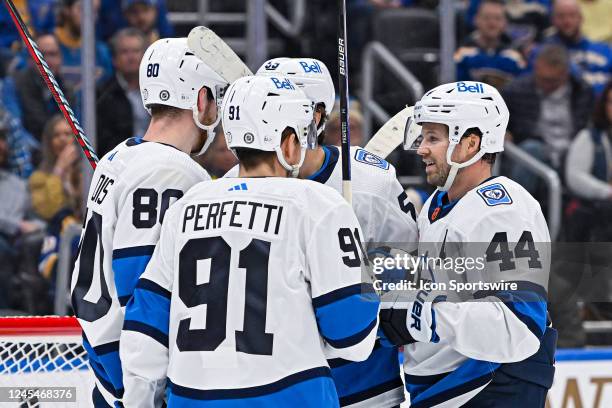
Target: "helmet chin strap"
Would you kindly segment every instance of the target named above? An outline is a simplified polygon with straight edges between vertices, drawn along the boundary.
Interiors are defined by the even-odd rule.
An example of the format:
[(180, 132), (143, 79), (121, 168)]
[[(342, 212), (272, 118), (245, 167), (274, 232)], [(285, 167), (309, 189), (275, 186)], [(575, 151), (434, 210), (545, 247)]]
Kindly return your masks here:
[(485, 153), (483, 150), (479, 150), (477, 154), (469, 160), (465, 162), (461, 163), (456, 163), (452, 161), (451, 157), (454, 150), (457, 144), (451, 144), (447, 150), (446, 158), (447, 162), (450, 166), (450, 170), (444, 185), (438, 188), (438, 190), (446, 192), (450, 189), (453, 183), (460, 168), (464, 168), (469, 166), (475, 163), (482, 158)]
[(192, 108), (192, 113), (193, 119), (197, 127), (207, 132), (207, 137), (205, 142), (199, 152), (191, 153), (194, 156), (200, 156), (204, 154), (209, 147), (213, 141), (215, 137), (215, 129), (219, 123), (221, 119), (221, 117), (217, 111), (217, 119), (210, 125), (206, 125), (200, 122), (198, 118), (199, 111), (196, 104)]
[(292, 165), (288, 164), (284, 157), (280, 145), (274, 149), (277, 155), (279, 161), (284, 168), (289, 171), (292, 178), (297, 178), (298, 176), (299, 170), (302, 165), (305, 158), (306, 148), (301, 147), (301, 155), (300, 160), (298, 164)]

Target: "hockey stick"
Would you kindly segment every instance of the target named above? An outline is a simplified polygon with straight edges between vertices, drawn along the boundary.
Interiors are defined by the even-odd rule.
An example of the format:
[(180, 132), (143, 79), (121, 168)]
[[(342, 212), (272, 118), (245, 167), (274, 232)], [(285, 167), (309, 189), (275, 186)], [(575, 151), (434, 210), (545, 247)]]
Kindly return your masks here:
[(29, 53), (38, 67), (39, 71), (64, 117), (70, 126), (75, 137), (93, 169), (95, 169), (98, 161), (98, 158), (90, 142), (87, 138), (75, 115), (58, 84), (55, 78), (43, 56), (24, 23), (12, 1), (13, 0), (5, 0), (5, 4), (21, 38), (25, 44)]
[(339, 86), (340, 100), (341, 145), (342, 153), (342, 186), (343, 196), (350, 205), (352, 201), (350, 155), (350, 137), (348, 103), (349, 90), (348, 87), (348, 68), (346, 22), (346, 4), (345, 0), (338, 0), (339, 12), (338, 39)]
[(401, 144), (403, 143), (406, 131), (411, 132), (420, 132), (420, 126), (413, 123), (410, 129), (407, 130), (406, 127), (408, 120), (413, 114), (413, 106), (404, 108), (383, 125), (370, 140), (365, 147), (366, 150), (384, 159)]
[(193, 27), (187, 38), (187, 42), (188, 46), (198, 58), (205, 62), (209, 67), (230, 84), (241, 77), (253, 75), (251, 71), (231, 48), (213, 31), (203, 26)]

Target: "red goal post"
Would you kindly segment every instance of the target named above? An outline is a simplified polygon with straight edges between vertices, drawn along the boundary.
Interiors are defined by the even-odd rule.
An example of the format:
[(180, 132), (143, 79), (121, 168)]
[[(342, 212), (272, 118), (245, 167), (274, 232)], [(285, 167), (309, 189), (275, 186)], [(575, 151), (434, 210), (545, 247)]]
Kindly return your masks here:
[[(93, 377), (89, 370), (86, 352), (82, 344), (81, 329), (75, 317), (56, 316), (26, 317), (0, 317), (0, 388), (1, 407), (52, 407), (56, 408), (89, 406), (93, 384)], [(54, 389), (60, 387), (73, 389), (75, 393), (75, 402), (45, 402), (35, 397), (23, 399), (19, 401), (6, 401), (8, 388), (34, 390), (29, 394), (44, 395), (40, 392), (50, 387)], [(11, 390), (11, 395), (15, 395)]]

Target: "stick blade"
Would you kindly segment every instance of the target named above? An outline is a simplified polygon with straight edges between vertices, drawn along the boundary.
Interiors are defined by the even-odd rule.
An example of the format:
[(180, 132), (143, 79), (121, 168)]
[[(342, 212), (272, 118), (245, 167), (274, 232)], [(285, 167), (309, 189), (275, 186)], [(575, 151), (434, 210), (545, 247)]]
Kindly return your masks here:
[(366, 146), (365, 149), (373, 153), (382, 158), (385, 158), (403, 142), (407, 123), (409, 118), (413, 115), (413, 106), (404, 108), (383, 125), (371, 139)]
[(218, 36), (215, 32), (204, 26), (197, 26), (192, 29), (187, 38), (188, 47), (193, 51), (195, 55), (207, 64), (207, 65), (230, 84), (241, 77), (253, 75), (251, 71), (235, 52), (231, 49), (227, 43)]

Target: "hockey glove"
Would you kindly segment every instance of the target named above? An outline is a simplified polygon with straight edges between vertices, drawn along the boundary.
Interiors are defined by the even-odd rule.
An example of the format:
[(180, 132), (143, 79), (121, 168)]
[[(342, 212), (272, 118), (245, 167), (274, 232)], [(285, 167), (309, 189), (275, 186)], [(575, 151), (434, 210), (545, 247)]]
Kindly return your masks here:
[(389, 293), (381, 299), (381, 308), (379, 313), (380, 327), (385, 335), (385, 339), (397, 346), (420, 342), (430, 342), (437, 343), (440, 339), (436, 332), (436, 324), (434, 304), (447, 299), (441, 292), (420, 290), (412, 290), (400, 293)]

